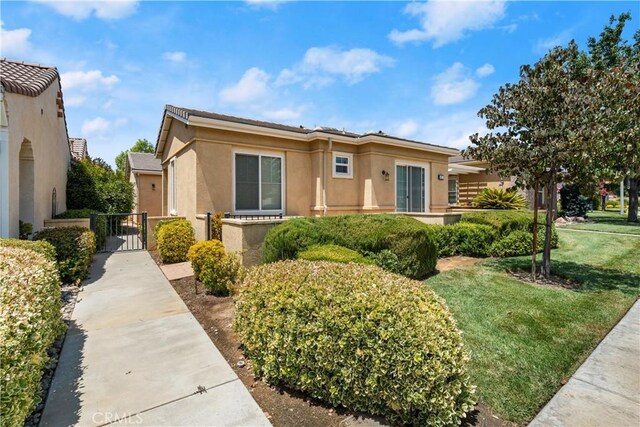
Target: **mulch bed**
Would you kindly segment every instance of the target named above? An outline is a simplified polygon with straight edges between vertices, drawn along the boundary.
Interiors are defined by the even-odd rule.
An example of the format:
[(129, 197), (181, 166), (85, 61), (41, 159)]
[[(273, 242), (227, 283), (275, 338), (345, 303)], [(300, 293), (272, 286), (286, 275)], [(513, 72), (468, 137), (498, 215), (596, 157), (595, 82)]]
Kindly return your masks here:
[(566, 289), (577, 289), (581, 287), (580, 284), (571, 280), (557, 276), (552, 275), (549, 279), (537, 274), (535, 282), (533, 279), (530, 271), (518, 270), (507, 270), (506, 273), (518, 280), (523, 282), (540, 286), (547, 286)]
[[(282, 387), (270, 386), (254, 376), (250, 362), (245, 360), (239, 339), (233, 328), (234, 306), (232, 297), (218, 297), (207, 294), (203, 286), (192, 277), (188, 277), (171, 281), (171, 284), (231, 367), (238, 376), (274, 426), (295, 427), (302, 425), (311, 427), (332, 426), (347, 427), (355, 424), (360, 415), (342, 408), (334, 408), (303, 393)], [(501, 427), (511, 427), (515, 425), (493, 415), (489, 408), (480, 402), (474, 411), (468, 415), (462, 426)], [(150, 251), (152, 258), (161, 266), (160, 261), (156, 251)], [(465, 260), (461, 264), (474, 263), (478, 261)]]
[[(47, 351), (49, 358), (50, 358), (43, 370), (43, 375), (41, 382), (40, 403), (25, 421), (24, 427), (38, 427), (46, 401), (46, 399), (58, 361), (64, 340), (65, 335), (56, 341)], [(63, 320), (68, 328), (70, 320), (77, 298), (78, 294), (81, 290), (81, 287), (74, 285), (63, 285), (61, 289), (62, 313)]]

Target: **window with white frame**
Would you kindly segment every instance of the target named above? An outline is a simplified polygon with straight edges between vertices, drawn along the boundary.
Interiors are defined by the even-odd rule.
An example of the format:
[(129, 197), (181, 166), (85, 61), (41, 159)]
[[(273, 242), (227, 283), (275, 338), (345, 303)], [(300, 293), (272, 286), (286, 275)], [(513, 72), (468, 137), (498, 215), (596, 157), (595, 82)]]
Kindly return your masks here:
[(169, 167), (168, 175), (169, 183), (169, 189), (168, 194), (170, 215), (177, 215), (177, 200), (176, 177), (176, 159), (174, 158), (170, 160)]
[(234, 203), (235, 211), (253, 211), (257, 212), (266, 211), (282, 211), (283, 201), (283, 191), (282, 186), (283, 178), (282, 157), (270, 155), (235, 153), (235, 186), (234, 190), (235, 198)]
[(449, 176), (448, 185), (448, 203), (451, 204), (457, 204), (459, 200), (458, 180), (457, 176)]
[(333, 152), (333, 171), (332, 176), (342, 178), (352, 178), (353, 174), (353, 155), (349, 153), (345, 153)]

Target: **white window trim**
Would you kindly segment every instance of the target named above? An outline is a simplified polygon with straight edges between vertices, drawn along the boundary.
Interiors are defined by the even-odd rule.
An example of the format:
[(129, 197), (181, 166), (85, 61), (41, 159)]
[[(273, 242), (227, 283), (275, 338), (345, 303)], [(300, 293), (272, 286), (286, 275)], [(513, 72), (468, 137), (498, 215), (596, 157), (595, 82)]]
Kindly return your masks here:
[[(257, 215), (262, 214), (285, 214), (286, 187), (285, 178), (285, 158), (284, 154), (270, 152), (268, 151), (238, 151), (233, 151), (232, 164), (232, 206), (234, 214), (250, 215), (253, 214)], [(279, 158), (281, 161), (281, 210), (265, 210), (261, 209), (257, 210), (236, 210), (236, 154), (247, 155), (262, 157), (270, 157)], [(261, 170), (261, 160), (257, 163), (259, 168), (258, 172), (259, 180), (259, 204), (262, 205), (262, 193)]]
[(424, 163), (401, 161), (396, 160), (394, 167), (394, 183), (393, 181), (394, 189), (394, 203), (396, 212), (403, 213), (409, 215), (412, 213), (421, 213), (419, 212), (402, 212), (398, 211), (397, 202), (397, 166), (406, 166), (419, 167), (424, 169), (425, 175), (425, 192), (424, 196), (425, 200), (425, 209), (423, 213), (430, 213), (430, 201), (431, 179), (431, 163)]
[[(453, 180), (455, 180), (456, 184), (455, 193), (455, 202), (453, 203), (449, 202), (449, 204), (459, 204), (459, 199), (460, 201), (459, 194), (459, 177), (456, 175), (449, 175), (448, 180), (448, 181)], [(449, 196), (450, 191), (448, 188), (448, 192), (447, 195)]]
[(176, 157), (173, 157), (169, 162), (169, 213), (174, 216), (177, 215), (177, 199), (176, 176)]
[[(353, 153), (337, 152), (333, 152), (332, 159), (332, 177), (334, 178), (353, 179)], [(336, 163), (337, 157), (347, 158), (348, 162), (347, 166), (349, 171), (346, 173), (341, 173), (336, 171), (336, 167), (338, 164)], [(344, 166), (344, 163), (339, 165)]]

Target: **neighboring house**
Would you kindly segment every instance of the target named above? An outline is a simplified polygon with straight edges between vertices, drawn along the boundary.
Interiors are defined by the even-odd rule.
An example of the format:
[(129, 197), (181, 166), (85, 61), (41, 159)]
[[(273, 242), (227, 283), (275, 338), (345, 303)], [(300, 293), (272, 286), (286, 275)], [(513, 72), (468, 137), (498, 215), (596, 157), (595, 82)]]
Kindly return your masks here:
[(18, 237), (19, 220), (33, 224), (34, 232), (44, 226), (44, 220), (66, 210), (66, 184), (70, 153), (65, 114), (59, 75), (56, 68), (11, 61), (2, 58), (0, 67), (0, 237)]
[(147, 212), (149, 216), (158, 216), (162, 215), (162, 167), (160, 159), (157, 159), (154, 154), (144, 153), (128, 152), (126, 161), (125, 174), (133, 184), (134, 190), (134, 212)]
[(69, 138), (69, 145), (72, 159), (79, 161), (89, 158), (87, 146), (87, 142), (85, 138)]
[[(448, 180), (449, 188), (449, 204), (462, 207), (471, 206), (474, 198), (485, 188), (500, 188), (507, 189), (515, 186), (515, 177), (503, 178), (496, 172), (489, 172), (489, 163), (472, 159), (465, 159), (460, 155), (449, 158), (449, 176)], [(533, 190), (529, 191), (517, 190), (521, 195), (527, 199), (530, 208), (533, 208)], [(545, 207), (544, 200), (544, 192), (542, 187), (538, 195), (538, 202), (541, 209)]]
[(447, 190), (448, 158), (459, 153), (455, 149), (394, 137), (381, 132), (358, 134), (331, 128), (304, 128), (246, 119), (166, 105), (156, 147), (156, 155), (163, 163), (163, 214), (184, 216), (192, 220), (200, 213), (221, 211), (236, 214), (281, 214), (291, 216), (312, 216), (348, 213), (399, 212), (444, 212), (448, 209)]

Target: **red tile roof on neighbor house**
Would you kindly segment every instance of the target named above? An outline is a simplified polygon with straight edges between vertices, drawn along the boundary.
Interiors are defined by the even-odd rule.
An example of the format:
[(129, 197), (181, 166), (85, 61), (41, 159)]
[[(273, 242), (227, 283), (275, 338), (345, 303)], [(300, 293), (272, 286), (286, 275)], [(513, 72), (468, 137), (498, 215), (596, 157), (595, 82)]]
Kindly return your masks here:
[(0, 80), (2, 85), (7, 92), (19, 94), (34, 97), (39, 95), (47, 89), (59, 76), (58, 72), (56, 68), (22, 62), (12, 61), (5, 59), (0, 59)]

